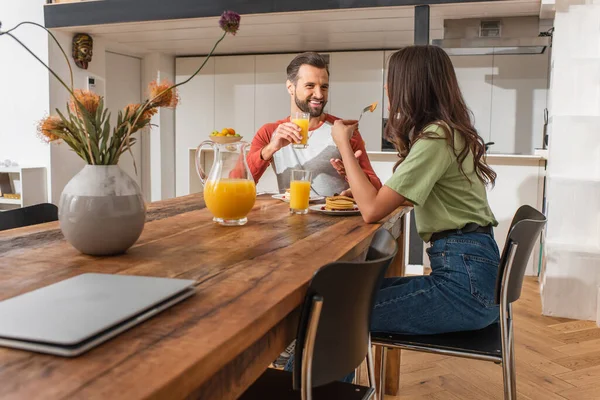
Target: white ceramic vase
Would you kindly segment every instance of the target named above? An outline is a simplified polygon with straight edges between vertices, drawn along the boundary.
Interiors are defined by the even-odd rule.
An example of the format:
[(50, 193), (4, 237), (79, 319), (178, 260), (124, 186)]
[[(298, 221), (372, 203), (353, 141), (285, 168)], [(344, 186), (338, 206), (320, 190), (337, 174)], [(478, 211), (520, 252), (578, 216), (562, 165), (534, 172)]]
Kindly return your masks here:
[(81, 253), (98, 256), (114, 255), (123, 253), (137, 241), (144, 227), (146, 210), (141, 190), (138, 184), (117, 165), (102, 166), (86, 165), (80, 172), (71, 179), (62, 192), (59, 204), (59, 220), (61, 229), (67, 241)]

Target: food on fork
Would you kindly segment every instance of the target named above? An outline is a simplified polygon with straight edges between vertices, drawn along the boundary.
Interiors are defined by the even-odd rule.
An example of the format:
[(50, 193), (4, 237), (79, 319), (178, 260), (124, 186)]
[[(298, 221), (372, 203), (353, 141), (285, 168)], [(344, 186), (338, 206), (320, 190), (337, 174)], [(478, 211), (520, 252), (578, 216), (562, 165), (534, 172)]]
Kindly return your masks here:
[(334, 196), (326, 198), (325, 210), (330, 211), (346, 211), (353, 210), (357, 209), (354, 199), (346, 196)]
[(378, 102), (375, 102), (367, 106), (362, 110), (358, 120), (359, 123), (361, 119), (363, 114), (368, 111), (368, 112), (372, 112), (377, 108)]

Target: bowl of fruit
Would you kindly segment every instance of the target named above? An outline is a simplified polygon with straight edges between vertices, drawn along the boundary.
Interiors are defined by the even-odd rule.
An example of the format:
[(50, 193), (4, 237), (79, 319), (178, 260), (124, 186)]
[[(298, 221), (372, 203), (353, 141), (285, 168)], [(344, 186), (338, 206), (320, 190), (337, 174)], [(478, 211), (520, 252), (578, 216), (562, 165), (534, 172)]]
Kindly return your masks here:
[(240, 141), (243, 137), (237, 134), (233, 128), (224, 128), (220, 131), (216, 131), (216, 130), (211, 133), (210, 138), (213, 142), (221, 144), (225, 144), (234, 143)]

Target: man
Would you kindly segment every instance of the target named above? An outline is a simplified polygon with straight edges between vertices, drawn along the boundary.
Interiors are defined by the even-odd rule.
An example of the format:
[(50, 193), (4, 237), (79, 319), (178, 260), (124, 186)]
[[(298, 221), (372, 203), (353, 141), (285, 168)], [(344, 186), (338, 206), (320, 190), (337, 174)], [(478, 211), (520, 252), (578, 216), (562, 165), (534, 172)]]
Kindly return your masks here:
[[(312, 171), (312, 193), (318, 196), (331, 196), (335, 194), (350, 195), (349, 186), (345, 178), (345, 172), (340, 154), (331, 136), (331, 129), (334, 121), (340, 118), (322, 112), (328, 100), (329, 72), (325, 59), (317, 53), (309, 52), (297, 55), (287, 67), (287, 88), (291, 101), (291, 116), (296, 112), (310, 113), (308, 148), (295, 150), (291, 144), (301, 142), (300, 127), (290, 121), (290, 117), (273, 123), (268, 123), (260, 128), (253, 139), (247, 161), (255, 181), (259, 180), (269, 165), (273, 165), (280, 191), (290, 187), (290, 178), (292, 169), (302, 169)], [(357, 130), (352, 138), (352, 147), (362, 169), (376, 189), (382, 188), (381, 182), (374, 172), (367, 155), (361, 135)]]

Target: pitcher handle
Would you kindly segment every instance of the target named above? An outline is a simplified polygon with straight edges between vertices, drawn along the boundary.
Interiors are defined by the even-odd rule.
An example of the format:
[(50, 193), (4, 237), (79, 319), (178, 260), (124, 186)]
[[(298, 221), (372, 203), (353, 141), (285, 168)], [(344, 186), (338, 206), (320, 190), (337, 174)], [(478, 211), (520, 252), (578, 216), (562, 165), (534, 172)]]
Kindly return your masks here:
[[(195, 156), (195, 160), (196, 170), (202, 184), (204, 186), (208, 177), (201, 164), (201, 155), (204, 147), (209, 146), (216, 152), (215, 143), (209, 140), (206, 140), (199, 145), (196, 150)], [(215, 156), (216, 158), (216, 153)]]

